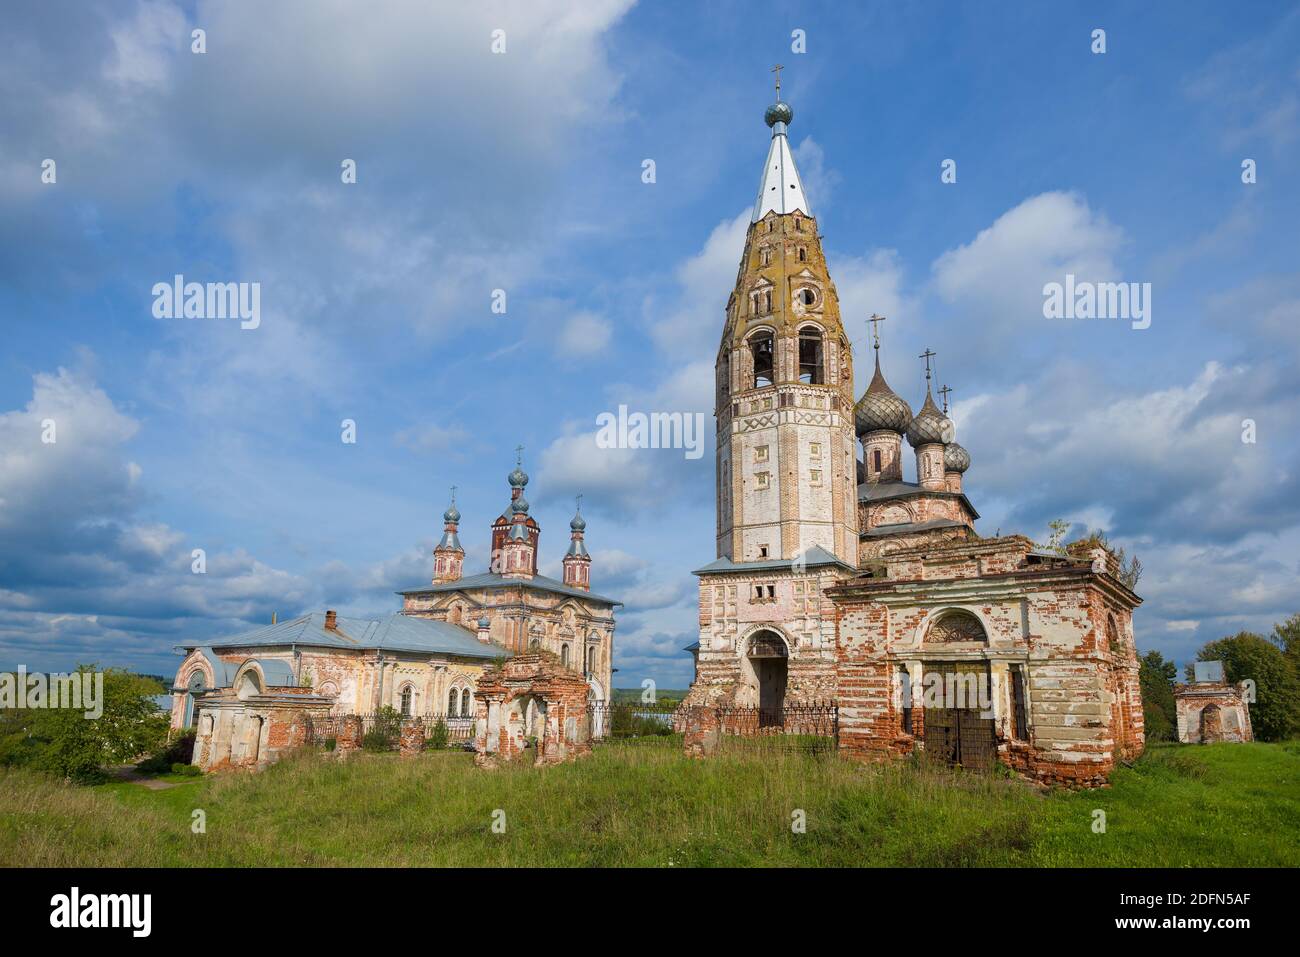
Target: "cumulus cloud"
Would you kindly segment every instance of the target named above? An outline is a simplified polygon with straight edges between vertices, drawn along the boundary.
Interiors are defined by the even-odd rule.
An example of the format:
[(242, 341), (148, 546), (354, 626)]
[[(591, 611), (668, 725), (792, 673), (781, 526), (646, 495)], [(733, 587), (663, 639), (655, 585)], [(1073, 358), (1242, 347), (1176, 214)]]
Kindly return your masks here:
[(559, 356), (582, 358), (603, 354), (608, 348), (612, 337), (612, 327), (607, 319), (588, 311), (578, 311), (569, 317), (563, 325), (556, 342), (556, 351)]

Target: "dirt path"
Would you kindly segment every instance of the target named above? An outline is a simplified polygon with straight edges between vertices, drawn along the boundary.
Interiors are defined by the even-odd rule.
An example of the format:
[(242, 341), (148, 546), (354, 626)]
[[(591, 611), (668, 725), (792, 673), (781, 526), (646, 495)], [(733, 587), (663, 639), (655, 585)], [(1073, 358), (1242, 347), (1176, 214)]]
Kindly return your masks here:
[(173, 782), (166, 782), (141, 774), (133, 765), (124, 765), (108, 769), (114, 780), (136, 783), (150, 790), (163, 790), (178, 786)]

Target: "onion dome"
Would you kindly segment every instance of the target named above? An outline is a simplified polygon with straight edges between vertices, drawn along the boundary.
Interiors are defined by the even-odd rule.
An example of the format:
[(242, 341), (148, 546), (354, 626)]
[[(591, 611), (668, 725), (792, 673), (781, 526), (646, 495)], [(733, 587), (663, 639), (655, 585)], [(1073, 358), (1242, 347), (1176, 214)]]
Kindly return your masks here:
[(766, 124), (769, 128), (774, 127), (776, 123), (780, 122), (788, 125), (792, 122), (793, 116), (793, 112), (791, 106), (787, 103), (778, 101), (770, 106), (766, 109), (764, 119)]
[(477, 623), (480, 630), (487, 630), (490, 626), (490, 618), (485, 614), (479, 618)]
[(514, 488), (522, 488), (526, 486), (529, 480), (529, 476), (522, 469), (518, 464), (515, 469), (509, 474), (508, 479), (509, 484)]
[(968, 469), (971, 463), (969, 452), (962, 446), (955, 442), (951, 442), (945, 447), (944, 456), (944, 465), (945, 471), (963, 473)]
[(461, 518), (461, 514), (453, 502), (444, 513), (443, 518), (444, 522), (449, 523), (459, 523)]
[(954, 428), (952, 422), (936, 406), (928, 390), (923, 406), (907, 427), (906, 434), (909, 443), (914, 449), (925, 444), (937, 443), (941, 444), (952, 438)]
[(514, 499), (510, 505), (509, 509), (512, 514), (527, 513), (529, 509), (529, 505), (525, 498), (521, 494), (518, 498)]
[(877, 353), (874, 375), (866, 391), (855, 406), (856, 434), (862, 436), (872, 431), (887, 430), (901, 434), (907, 430), (913, 418), (910, 406), (889, 387), (881, 372)]
[(585, 531), (586, 523), (579, 512), (575, 514), (570, 523), (570, 527), (572, 531), (577, 532)]

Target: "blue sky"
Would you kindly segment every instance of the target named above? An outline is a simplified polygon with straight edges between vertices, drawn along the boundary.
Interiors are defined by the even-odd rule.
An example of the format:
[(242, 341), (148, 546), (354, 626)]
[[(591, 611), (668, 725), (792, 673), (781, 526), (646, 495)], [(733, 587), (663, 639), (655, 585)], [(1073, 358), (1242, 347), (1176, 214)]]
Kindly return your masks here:
[[(1297, 369), (1300, 365), (1300, 188), (1300, 14), (1287, 4), (692, 4), (174, 3), (13, 3), (0, 52), (0, 667), (60, 668), (88, 660), (171, 674), (175, 644), (310, 610), (379, 615), (400, 607), (393, 590), (427, 582), (449, 485), (457, 484), (468, 570), (486, 566), (489, 523), (505, 505), (514, 446), (522, 443), (545, 572), (558, 573), (574, 494), (583, 493), (595, 590), (624, 599), (616, 641), (617, 685), (685, 685), (696, 613), (693, 569), (713, 558), (712, 456), (689, 462), (678, 450), (597, 450), (596, 415), (615, 408), (712, 413), (712, 364), (766, 147), (772, 63), (783, 62), (792, 140), (862, 369), (869, 313), (884, 313), (884, 371), (915, 406), (923, 396), (922, 349), (933, 348), (972, 466), (965, 479), (984, 534), (1020, 532), (1040, 540), (1055, 517), (1100, 530), (1144, 560), (1137, 644), (1185, 661), (1201, 642), (1300, 611)], [(261, 282), (262, 325), (153, 318), (151, 287), (179, 272), (191, 280)], [(1070, 273), (1094, 280), (1152, 283), (1152, 324), (1042, 318), (1042, 285)], [(192, 29), (206, 30), (207, 53), (190, 53)], [(208, 554), (207, 574), (191, 574), (193, 548)], [(357, 422), (357, 443), (340, 442), (341, 420)], [(57, 183), (40, 182), (43, 159), (57, 161)], [(957, 183), (940, 183), (943, 160), (957, 161)], [(507, 313), (492, 313), (492, 289), (507, 291)], [(1241, 183), (1244, 158), (1256, 160), (1258, 182)], [(357, 161), (357, 184), (339, 180), (346, 158)], [(40, 442), (45, 418), (57, 421), (57, 442)], [(1106, 30), (1106, 53), (1091, 52), (1093, 29)], [(490, 52), (495, 29), (505, 30), (505, 54)], [(1242, 420), (1255, 421), (1256, 442), (1242, 442)]]

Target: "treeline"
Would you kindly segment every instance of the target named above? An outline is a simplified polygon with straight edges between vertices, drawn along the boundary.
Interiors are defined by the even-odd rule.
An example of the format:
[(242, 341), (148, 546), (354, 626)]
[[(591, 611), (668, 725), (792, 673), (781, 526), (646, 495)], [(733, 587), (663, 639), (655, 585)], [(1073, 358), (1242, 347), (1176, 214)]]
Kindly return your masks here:
[[(87, 718), (83, 709), (64, 707), (0, 707), (0, 765), (28, 767), (82, 783), (103, 779), (104, 766), (126, 763), (164, 746), (170, 717), (159, 713), (152, 698), (160, 692), (157, 679), (114, 668), (103, 669), (102, 712), (98, 718)], [(98, 670), (92, 665), (79, 665), (75, 672), (93, 674)]]
[[(1223, 661), (1226, 681), (1234, 684), (1248, 679), (1254, 681), (1256, 698), (1249, 706), (1254, 738), (1265, 741), (1283, 740), (1300, 734), (1300, 612), (1275, 625), (1269, 636), (1245, 632), (1206, 643), (1197, 653), (1196, 661)], [(1140, 662), (1140, 681), (1147, 741), (1177, 741), (1176, 713), (1173, 688), (1178, 677), (1175, 662), (1165, 660), (1157, 650), (1143, 655)], [(1193, 667), (1189, 662), (1185, 668), (1184, 681), (1192, 681)]]

